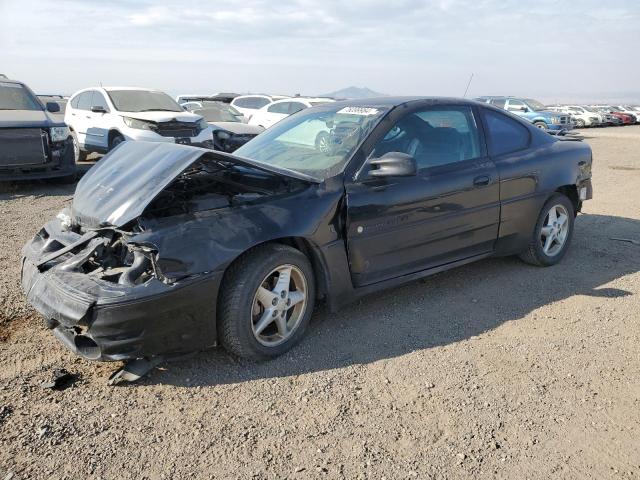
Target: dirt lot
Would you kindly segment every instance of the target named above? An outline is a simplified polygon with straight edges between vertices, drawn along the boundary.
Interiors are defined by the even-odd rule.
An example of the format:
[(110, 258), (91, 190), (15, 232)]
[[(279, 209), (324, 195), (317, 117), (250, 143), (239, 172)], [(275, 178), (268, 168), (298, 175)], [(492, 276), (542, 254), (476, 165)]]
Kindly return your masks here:
[[(640, 478), (640, 245), (611, 240), (610, 236), (640, 240), (640, 126), (584, 132), (594, 151), (594, 198), (578, 218), (572, 249), (561, 264), (548, 270), (528, 266), (513, 258), (487, 260), (376, 295), (333, 315), (321, 308), (315, 315), (305, 341), (284, 357), (260, 365), (235, 360), (221, 351), (208, 351), (163, 366), (138, 384), (109, 388), (104, 382), (117, 365), (91, 363), (78, 359), (63, 349), (23, 300), (19, 284), (19, 252), (26, 240), (70, 199), (73, 188), (43, 184), (25, 184), (0, 192), (0, 333), (0, 478), (92, 478), (291, 478), (444, 478), (567, 479)], [(43, 390), (39, 386), (59, 366), (81, 375), (79, 383), (64, 391)]]

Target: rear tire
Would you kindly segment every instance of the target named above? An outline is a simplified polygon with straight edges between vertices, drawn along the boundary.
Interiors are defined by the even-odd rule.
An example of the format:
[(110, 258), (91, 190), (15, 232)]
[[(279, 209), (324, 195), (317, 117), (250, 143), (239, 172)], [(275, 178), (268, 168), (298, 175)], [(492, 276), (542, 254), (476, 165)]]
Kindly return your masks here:
[(525, 251), (519, 254), (520, 258), (527, 263), (538, 266), (551, 266), (557, 264), (563, 257), (568, 249), (573, 233), (575, 217), (573, 202), (563, 194), (557, 193), (548, 199), (541, 210), (535, 226), (531, 242)]
[(224, 276), (218, 301), (218, 335), (220, 342), (226, 350), (239, 357), (255, 360), (262, 360), (276, 357), (286, 352), (301, 340), (313, 311), (315, 300), (315, 284), (312, 266), (306, 256), (294, 248), (280, 244), (268, 244), (249, 251), (243, 255), (232, 264)]
[(576, 127), (579, 128), (584, 128), (585, 126), (585, 121), (582, 119), (577, 119), (576, 122)]

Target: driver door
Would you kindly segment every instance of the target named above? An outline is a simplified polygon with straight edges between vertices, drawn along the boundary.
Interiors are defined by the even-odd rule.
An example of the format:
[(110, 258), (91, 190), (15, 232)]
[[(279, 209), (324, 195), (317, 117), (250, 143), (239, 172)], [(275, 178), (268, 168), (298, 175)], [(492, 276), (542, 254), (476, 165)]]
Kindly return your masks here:
[(473, 110), (470, 106), (437, 106), (407, 113), (396, 122), (374, 148), (368, 158), (378, 158), (390, 152), (401, 152), (413, 157), (417, 164), (417, 175), (408, 177), (368, 177), (366, 166), (355, 181), (346, 184), (347, 198), (347, 243), (352, 279), (356, 286), (368, 285), (491, 252), (498, 233), (500, 207), (499, 202), (499, 181), (496, 167), (487, 155)]

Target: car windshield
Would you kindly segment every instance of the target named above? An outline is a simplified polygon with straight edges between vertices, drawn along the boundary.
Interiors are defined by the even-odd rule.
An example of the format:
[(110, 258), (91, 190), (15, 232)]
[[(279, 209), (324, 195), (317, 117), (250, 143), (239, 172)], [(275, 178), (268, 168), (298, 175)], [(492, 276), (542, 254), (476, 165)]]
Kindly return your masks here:
[(205, 118), (206, 122), (242, 122), (239, 118), (235, 116), (228, 111), (221, 109), (212, 107), (210, 108), (197, 109), (192, 112), (199, 115)]
[(24, 86), (18, 83), (6, 82), (0, 82), (0, 110), (43, 110), (42, 106)]
[(359, 107), (328, 104), (330, 105), (306, 109), (281, 121), (235, 151), (235, 154), (263, 164), (295, 171), (322, 180), (332, 177), (341, 172), (360, 143), (389, 109), (378, 107)]
[(185, 112), (173, 99), (163, 92), (139, 90), (111, 90), (107, 92), (117, 111), (132, 112), (159, 111)]
[(533, 111), (540, 111), (545, 110), (545, 106), (543, 104), (536, 100), (532, 99), (526, 99), (525, 102)]
[(620, 111), (622, 110), (617, 107), (611, 106), (607, 106), (609, 107), (605, 107), (610, 111), (618, 112), (622, 112)]

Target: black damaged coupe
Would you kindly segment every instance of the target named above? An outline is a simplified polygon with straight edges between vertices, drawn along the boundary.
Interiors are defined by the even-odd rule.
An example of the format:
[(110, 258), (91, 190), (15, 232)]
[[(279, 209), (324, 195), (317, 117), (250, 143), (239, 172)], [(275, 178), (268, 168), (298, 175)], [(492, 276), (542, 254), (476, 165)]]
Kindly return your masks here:
[(302, 338), (317, 300), (324, 299), (332, 310), (366, 294), (490, 256), (515, 255), (536, 266), (552, 266), (561, 260), (570, 245), (575, 218), (585, 200), (591, 198), (591, 148), (582, 142), (548, 135), (522, 119), (492, 106), (459, 99), (433, 98), (388, 98), (331, 103), (301, 111), (283, 120), (231, 154), (166, 143), (125, 142), (102, 159), (79, 181), (72, 206), (47, 223), (23, 249), (22, 285), (29, 301), (41, 314), (57, 338), (82, 357), (95, 360), (123, 360), (204, 349), (219, 344), (238, 356), (260, 359), (281, 355)]

